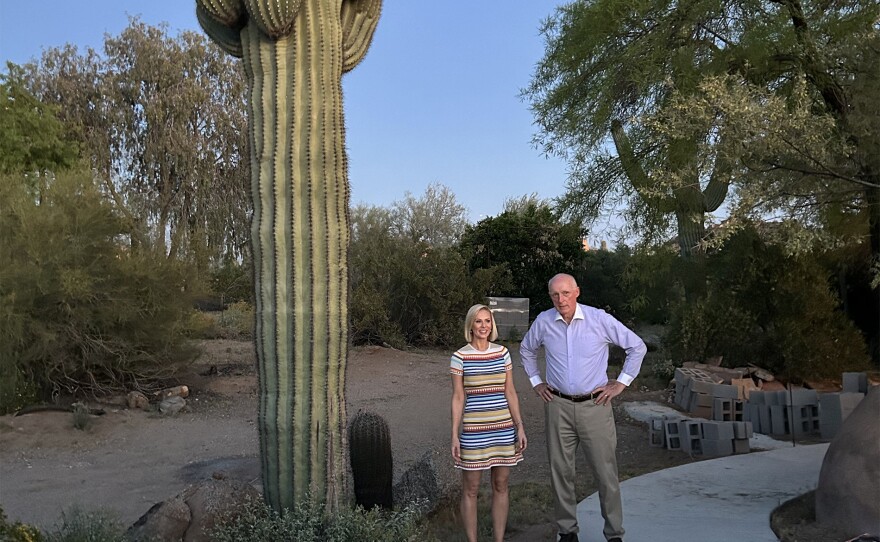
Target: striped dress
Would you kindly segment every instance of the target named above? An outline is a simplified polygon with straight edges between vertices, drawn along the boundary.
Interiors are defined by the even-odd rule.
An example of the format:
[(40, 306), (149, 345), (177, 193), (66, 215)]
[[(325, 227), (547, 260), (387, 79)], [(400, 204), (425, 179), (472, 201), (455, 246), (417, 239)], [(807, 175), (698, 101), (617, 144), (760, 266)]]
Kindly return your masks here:
[(522, 453), (515, 449), (516, 429), (510, 413), (504, 390), (505, 382), (512, 367), (509, 351), (505, 346), (491, 344), (486, 351), (479, 351), (468, 345), (455, 352), (451, 359), (450, 373), (463, 376), (465, 400), (460, 438), (461, 462), (455, 466), (465, 470), (482, 470), (497, 466), (513, 466), (523, 460)]

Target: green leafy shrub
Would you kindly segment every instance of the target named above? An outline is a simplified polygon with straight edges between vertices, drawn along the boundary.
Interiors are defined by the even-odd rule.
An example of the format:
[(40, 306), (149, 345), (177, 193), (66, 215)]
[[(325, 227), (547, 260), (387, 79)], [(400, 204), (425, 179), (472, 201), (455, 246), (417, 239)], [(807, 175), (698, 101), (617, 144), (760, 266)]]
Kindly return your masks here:
[(788, 256), (780, 246), (764, 242), (754, 229), (747, 229), (730, 237), (721, 251), (708, 257), (709, 288), (707, 297), (698, 303), (677, 306), (667, 339), (667, 345), (674, 356), (682, 360), (702, 361), (711, 356), (722, 356), (726, 367), (756, 363), (775, 373), (798, 380), (810, 377), (838, 377), (842, 371), (867, 369), (868, 363), (864, 338), (839, 309), (839, 302), (829, 288), (827, 274), (813, 256)]
[(309, 500), (282, 514), (277, 513), (262, 502), (250, 502), (237, 517), (220, 523), (211, 533), (211, 539), (217, 542), (260, 542), (268, 540), (307, 542), (401, 542), (423, 540), (423, 530), (418, 521), (417, 507), (409, 507), (400, 511), (386, 512), (375, 509), (368, 511), (358, 508), (340, 510), (331, 517), (325, 515), (323, 506)]
[(9, 522), (1, 506), (0, 509), (0, 539), (4, 542), (43, 542), (45, 539), (41, 531), (37, 528), (33, 526), (19, 522)]
[(130, 229), (97, 190), (89, 173), (72, 173), (44, 179), (36, 185), (27, 175), (7, 176), (0, 181), (0, 323), (0, 371), (4, 388), (0, 403), (0, 412), (8, 412), (33, 397), (44, 401), (60, 393), (88, 393), (135, 387), (154, 378), (170, 375), (178, 364), (191, 360), (197, 353), (186, 340), (190, 301), (185, 287), (189, 268), (143, 246), (136, 250), (128, 244)]

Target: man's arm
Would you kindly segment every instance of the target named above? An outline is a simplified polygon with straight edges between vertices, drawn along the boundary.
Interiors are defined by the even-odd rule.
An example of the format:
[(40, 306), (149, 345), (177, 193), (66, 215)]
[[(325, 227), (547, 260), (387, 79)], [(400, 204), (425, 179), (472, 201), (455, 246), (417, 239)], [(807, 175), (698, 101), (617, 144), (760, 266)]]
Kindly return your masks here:
[(608, 341), (624, 349), (627, 355), (621, 371), (616, 380), (609, 381), (606, 385), (598, 387), (596, 391), (601, 392), (594, 402), (599, 405), (610, 405), (611, 400), (628, 387), (639, 373), (642, 361), (647, 352), (647, 348), (642, 339), (613, 317), (606, 313), (599, 320)]
[(520, 344), (520, 356), (522, 365), (533, 387), (543, 383), (537, 364), (537, 353), (541, 346), (542, 341), (540, 337), (539, 326), (539, 321), (537, 318), (532, 324)]

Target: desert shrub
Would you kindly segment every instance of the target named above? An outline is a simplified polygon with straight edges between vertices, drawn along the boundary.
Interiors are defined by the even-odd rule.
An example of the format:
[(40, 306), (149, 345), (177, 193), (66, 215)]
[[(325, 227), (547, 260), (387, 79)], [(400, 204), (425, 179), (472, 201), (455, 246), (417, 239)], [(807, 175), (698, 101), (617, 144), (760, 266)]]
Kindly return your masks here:
[(121, 524), (108, 513), (102, 511), (88, 512), (75, 508), (62, 513), (61, 525), (45, 535), (45, 542), (122, 542), (126, 540)]
[(243, 340), (249, 339), (253, 337), (254, 323), (254, 307), (248, 301), (239, 301), (229, 305), (227, 309), (216, 315), (215, 319), (220, 338)]
[(45, 539), (41, 531), (37, 528), (33, 526), (19, 522), (9, 522), (1, 506), (0, 509), (0, 539), (4, 542), (43, 542)]
[(0, 412), (8, 412), (30, 397), (47, 400), (60, 393), (90, 392), (136, 387), (149, 379), (169, 375), (177, 363), (193, 359), (195, 352), (186, 341), (189, 298), (185, 288), (188, 268), (144, 247), (134, 251), (127, 242), (131, 228), (116, 213), (97, 190), (89, 173), (60, 175), (40, 183), (37, 189), (27, 176), (8, 176), (0, 182), (0, 255), (0, 374), (4, 383)]
[(240, 263), (234, 260), (228, 260), (215, 267), (210, 274), (210, 292), (219, 299), (222, 304), (252, 301), (254, 296), (253, 285), (252, 268), (249, 260)]
[(417, 507), (410, 507), (399, 511), (383, 512), (378, 509), (365, 511), (361, 508), (343, 509), (331, 516), (324, 515), (324, 507), (311, 501), (307, 501), (284, 513), (278, 514), (262, 502), (250, 502), (237, 517), (220, 523), (211, 533), (211, 538), (217, 542), (259, 542), (267, 540), (285, 540), (301, 542), (400, 542), (422, 540), (422, 528), (418, 521)]
[(764, 242), (754, 229), (747, 229), (731, 237), (720, 252), (708, 258), (708, 295), (702, 302), (677, 306), (667, 339), (667, 345), (677, 359), (701, 361), (711, 356), (721, 355), (726, 366), (754, 363), (796, 380), (811, 377), (838, 377), (842, 371), (866, 369), (868, 362), (864, 338), (839, 309), (839, 301), (829, 288), (827, 274), (812, 256), (789, 256), (779, 246)]

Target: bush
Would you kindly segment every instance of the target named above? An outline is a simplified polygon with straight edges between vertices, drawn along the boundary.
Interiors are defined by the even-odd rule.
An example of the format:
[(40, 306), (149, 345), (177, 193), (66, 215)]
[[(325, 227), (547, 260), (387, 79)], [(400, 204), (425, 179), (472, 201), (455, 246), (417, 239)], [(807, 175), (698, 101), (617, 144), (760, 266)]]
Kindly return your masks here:
[(712, 356), (721, 355), (726, 366), (758, 364), (775, 373), (797, 380), (812, 377), (838, 377), (842, 371), (865, 370), (868, 365), (864, 339), (855, 327), (839, 309), (839, 301), (830, 291), (826, 274), (813, 256), (787, 256), (779, 246), (765, 243), (754, 230), (748, 229), (734, 235), (724, 244), (723, 251), (708, 257), (708, 295), (702, 302), (677, 306), (667, 339), (670, 350), (678, 359), (700, 361)]
[(211, 539), (217, 542), (260, 542), (268, 540), (306, 542), (401, 542), (423, 540), (423, 531), (418, 521), (417, 507), (409, 507), (401, 511), (383, 512), (378, 509), (368, 511), (358, 508), (340, 510), (331, 517), (325, 516), (324, 507), (317, 503), (307, 502), (279, 515), (262, 502), (252, 502), (236, 517), (220, 523), (211, 533)]
[(47, 400), (61, 393), (73, 394), (134, 388), (148, 379), (171, 375), (177, 364), (191, 360), (197, 352), (186, 341), (190, 300), (185, 288), (189, 269), (144, 247), (135, 250), (129, 246), (129, 229), (99, 193), (88, 173), (42, 179), (38, 189), (28, 176), (5, 177), (0, 184), (0, 201), (4, 202), (0, 215), (0, 376), (3, 383), (0, 413), (11, 411), (34, 398)]
[(57, 529), (46, 534), (45, 542), (126, 542), (122, 526), (109, 514), (104, 512), (87, 512), (74, 508), (62, 514), (62, 524)]
[(39, 529), (33, 526), (19, 522), (10, 523), (1, 506), (0, 508), (0, 539), (4, 542), (43, 542), (45, 539)]

